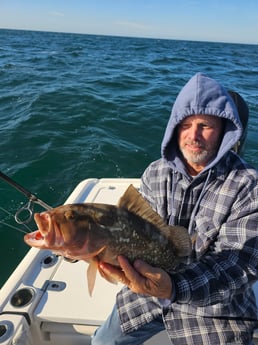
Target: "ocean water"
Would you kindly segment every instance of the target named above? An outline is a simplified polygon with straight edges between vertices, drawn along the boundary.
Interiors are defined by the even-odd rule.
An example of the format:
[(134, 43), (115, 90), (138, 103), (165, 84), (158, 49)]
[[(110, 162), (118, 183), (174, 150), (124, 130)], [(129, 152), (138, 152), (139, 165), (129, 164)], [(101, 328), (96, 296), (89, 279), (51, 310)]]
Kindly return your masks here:
[[(8, 30), (0, 30), (0, 133), (1, 139), (0, 162), (0, 171), (6, 174), (51, 206), (62, 204), (80, 181), (92, 177), (140, 177), (147, 164), (160, 157), (160, 144), (172, 105), (178, 92), (191, 76), (197, 72), (203, 72), (216, 79), (229, 89), (237, 90), (246, 100), (250, 109), (247, 141), (244, 156), (251, 164), (258, 168), (258, 147), (257, 143), (258, 105), (257, 91), (258, 83), (258, 45), (250, 45), (119, 37)], [(5, 182), (0, 179), (0, 287), (29, 248), (23, 242), (23, 233), (16, 229), (28, 231), (24, 226), (17, 224), (14, 220), (14, 215), (27, 201), (25, 197)], [(27, 225), (32, 229), (34, 224)]]

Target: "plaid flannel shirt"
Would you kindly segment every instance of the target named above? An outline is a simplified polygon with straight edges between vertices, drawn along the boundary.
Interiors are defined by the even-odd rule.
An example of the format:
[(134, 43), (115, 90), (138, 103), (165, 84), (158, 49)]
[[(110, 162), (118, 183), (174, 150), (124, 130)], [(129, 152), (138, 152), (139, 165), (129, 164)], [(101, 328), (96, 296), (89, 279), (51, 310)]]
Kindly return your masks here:
[[(191, 225), (191, 234), (196, 236), (194, 247), (195, 259), (180, 271), (171, 273), (172, 280), (176, 295), (173, 302), (165, 306), (156, 298), (137, 295), (125, 287), (117, 294), (117, 304), (122, 330), (126, 333), (137, 329), (146, 323), (150, 322), (158, 316), (162, 315), (165, 327), (172, 343), (178, 345), (191, 344), (235, 344), (247, 344), (251, 341), (253, 329), (257, 327), (258, 314), (252, 284), (257, 280), (258, 266), (258, 200), (257, 171), (248, 165), (234, 153), (228, 152), (209, 172), (205, 172), (193, 179), (173, 169), (165, 159), (161, 159), (151, 164), (146, 170), (142, 178), (141, 192), (159, 214), (171, 225), (182, 225), (188, 228), (194, 208), (195, 212)], [(200, 200), (200, 194), (205, 186), (204, 192)]]

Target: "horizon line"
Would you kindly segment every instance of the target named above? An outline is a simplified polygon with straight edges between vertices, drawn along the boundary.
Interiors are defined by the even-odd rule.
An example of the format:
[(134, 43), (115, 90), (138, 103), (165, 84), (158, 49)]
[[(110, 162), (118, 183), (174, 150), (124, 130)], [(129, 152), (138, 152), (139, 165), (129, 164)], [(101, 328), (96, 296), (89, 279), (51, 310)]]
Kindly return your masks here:
[(19, 31), (42, 32), (46, 33), (67, 34), (72, 34), (96, 36), (112, 37), (125, 38), (132, 38), (145, 39), (164, 40), (185, 41), (193, 42), (214, 43), (229, 44), (250, 45), (258, 45), (258, 43), (244, 42), (240, 42), (222, 41), (218, 40), (196, 39), (179, 38), (157, 37), (142, 36), (128, 35), (117, 34), (89, 33), (78, 32), (62, 31), (49, 30), (37, 29), (32, 29), (18, 28), (0, 27), (0, 30), (8, 30)]

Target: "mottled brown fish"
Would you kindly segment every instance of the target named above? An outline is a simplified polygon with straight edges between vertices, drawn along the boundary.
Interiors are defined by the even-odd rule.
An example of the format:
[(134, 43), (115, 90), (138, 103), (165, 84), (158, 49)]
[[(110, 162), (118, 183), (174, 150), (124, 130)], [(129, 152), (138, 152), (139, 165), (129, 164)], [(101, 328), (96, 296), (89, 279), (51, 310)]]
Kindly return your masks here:
[(168, 271), (175, 270), (182, 261), (191, 254), (192, 247), (190, 238), (186, 229), (178, 226), (168, 226), (136, 189), (131, 184), (120, 200), (117, 206), (112, 205), (92, 203), (70, 204), (64, 205), (42, 213), (36, 213), (34, 218), (39, 230), (25, 235), (24, 240), (28, 245), (42, 249), (50, 249), (55, 253), (65, 257), (90, 262), (87, 273), (89, 292), (91, 296), (94, 286), (99, 261), (106, 262), (118, 267), (117, 255), (124, 255), (132, 262), (138, 258), (152, 265)]

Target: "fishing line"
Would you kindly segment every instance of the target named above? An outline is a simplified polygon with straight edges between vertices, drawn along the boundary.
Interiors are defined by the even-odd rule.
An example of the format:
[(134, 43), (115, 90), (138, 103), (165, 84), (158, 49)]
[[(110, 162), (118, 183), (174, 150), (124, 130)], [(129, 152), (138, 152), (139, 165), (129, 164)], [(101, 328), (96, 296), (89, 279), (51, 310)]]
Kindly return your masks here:
[[(5, 226), (16, 230), (25, 234), (29, 233), (27, 232), (26, 231), (13, 226), (14, 225), (12, 225), (0, 220), (0, 224), (4, 225)], [(29, 232), (31, 232), (30, 230)]]
[[(2, 220), (0, 220), (0, 224), (5, 225), (3, 226), (7, 226), (21, 232), (26, 233), (31, 232), (32, 231), (27, 224), (23, 224), (23, 226), (29, 231), (27, 232), (26, 231), (7, 223)], [(10, 216), (15, 219), (15, 217), (12, 213), (0, 206), (0, 210), (1, 210)]]

